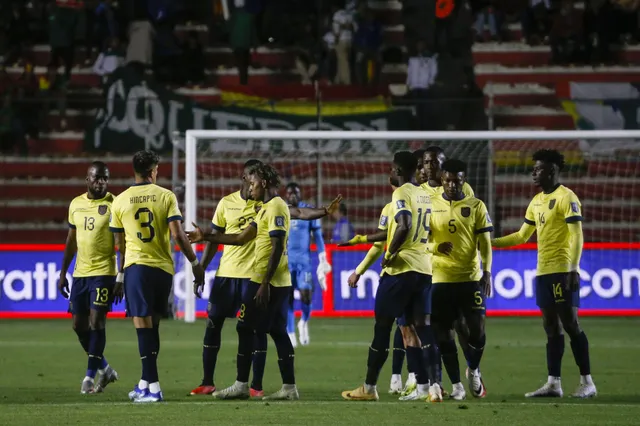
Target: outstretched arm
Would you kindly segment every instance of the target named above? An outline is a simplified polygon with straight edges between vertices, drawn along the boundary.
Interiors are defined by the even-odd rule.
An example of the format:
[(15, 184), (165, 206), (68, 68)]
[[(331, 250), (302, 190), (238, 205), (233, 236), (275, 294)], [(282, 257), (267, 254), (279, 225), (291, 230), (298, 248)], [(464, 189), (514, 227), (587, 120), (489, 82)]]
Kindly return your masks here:
[(355, 271), (357, 275), (361, 275), (368, 270), (383, 253), (384, 251), (384, 242), (377, 242), (370, 248), (365, 257), (357, 267)]
[(516, 232), (503, 237), (493, 239), (491, 242), (492, 246), (498, 248), (515, 246), (523, 244), (527, 242), (532, 236), (536, 229), (534, 225), (527, 222), (524, 222), (520, 230)]
[(304, 208), (289, 206), (289, 210), (291, 219), (306, 220), (312, 220), (319, 219), (331, 214), (336, 211), (340, 204), (343, 199), (342, 195), (339, 195), (327, 207), (315, 208), (304, 207)]
[(221, 234), (216, 232), (204, 233), (200, 227), (194, 223), (192, 224), (195, 229), (187, 232), (188, 239), (192, 243), (206, 241), (213, 244), (217, 244), (241, 246), (256, 238), (257, 230), (255, 223), (251, 223), (251, 225), (244, 229), (243, 233), (235, 234)]

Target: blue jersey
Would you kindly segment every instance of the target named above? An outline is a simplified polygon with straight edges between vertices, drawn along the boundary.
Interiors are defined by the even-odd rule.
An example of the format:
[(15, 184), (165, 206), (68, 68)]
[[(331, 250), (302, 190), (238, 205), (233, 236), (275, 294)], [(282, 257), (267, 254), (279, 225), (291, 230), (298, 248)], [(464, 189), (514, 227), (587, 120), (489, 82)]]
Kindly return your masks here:
[[(322, 232), (322, 228), (320, 220), (309, 221), (291, 219), (290, 226), (287, 251), (290, 265), (306, 265), (310, 264), (310, 254), (311, 234), (313, 234), (314, 240), (317, 246), (317, 253), (325, 252), (325, 247)], [(311, 207), (310, 205), (300, 202), (297, 207)]]
[(352, 225), (349, 221), (347, 217), (341, 217), (336, 223), (332, 235), (332, 242), (335, 243), (347, 242), (355, 236), (355, 231)]

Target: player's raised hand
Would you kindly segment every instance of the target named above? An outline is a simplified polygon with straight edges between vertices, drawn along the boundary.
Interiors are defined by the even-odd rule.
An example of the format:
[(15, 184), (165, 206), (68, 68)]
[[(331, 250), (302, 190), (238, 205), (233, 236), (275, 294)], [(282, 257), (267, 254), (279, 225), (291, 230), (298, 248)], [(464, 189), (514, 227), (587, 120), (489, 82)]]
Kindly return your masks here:
[(482, 276), (479, 282), (485, 297), (490, 297), (492, 292), (492, 277), (490, 272), (486, 271), (484, 271)]
[(360, 276), (360, 275), (354, 272), (348, 277), (348, 283), (351, 288), (357, 288), (357, 284), (359, 280)]
[(124, 299), (124, 274), (123, 272), (119, 272), (116, 277), (115, 283), (113, 291), (114, 295), (114, 303), (118, 304), (119, 303)]
[(256, 294), (255, 298), (257, 306), (265, 309), (267, 308), (270, 296), (270, 283), (262, 283)]
[(331, 215), (336, 211), (337, 211), (339, 206), (343, 200), (343, 198), (341, 194), (340, 194), (328, 205), (330, 206), (325, 207), (326, 213), (327, 215)]
[(580, 276), (578, 271), (573, 271), (569, 273), (568, 279), (566, 283), (566, 290), (569, 291), (574, 292), (579, 290), (580, 286)]
[(58, 288), (62, 296), (68, 299), (70, 295), (69, 290), (69, 285), (68, 281), (66, 277), (66, 273), (61, 273), (58, 284)]
[(450, 242), (445, 242), (438, 245), (437, 250), (440, 253), (446, 255), (450, 255), (453, 249), (453, 244)]
[(191, 243), (195, 243), (200, 242), (204, 240), (204, 233), (200, 227), (196, 224), (192, 222), (193, 227), (194, 225), (194, 230), (190, 231), (186, 231), (187, 236), (189, 240)]
[(350, 239), (349, 241), (345, 242), (338, 243), (338, 246), (341, 247), (354, 246), (352, 245), (365, 244), (367, 241), (367, 237), (364, 235), (357, 235)]

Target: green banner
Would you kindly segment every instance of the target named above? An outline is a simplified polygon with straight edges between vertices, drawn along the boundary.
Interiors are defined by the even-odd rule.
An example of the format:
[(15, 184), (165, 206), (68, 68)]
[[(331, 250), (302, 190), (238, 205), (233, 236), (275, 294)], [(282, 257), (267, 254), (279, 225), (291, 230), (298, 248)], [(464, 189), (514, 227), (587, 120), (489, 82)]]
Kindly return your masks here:
[[(316, 130), (317, 124), (316, 117), (277, 113), (234, 106), (211, 107), (200, 104), (187, 97), (178, 95), (150, 80), (142, 79), (134, 72), (126, 67), (121, 67), (112, 77), (108, 86), (104, 106), (98, 110), (94, 121), (85, 134), (85, 146), (87, 150), (107, 151), (121, 153), (128, 153), (143, 149), (152, 149), (156, 151), (167, 151), (172, 149), (172, 136), (175, 131), (182, 132), (192, 129), (285, 130)], [(329, 116), (322, 119), (321, 130), (405, 130), (410, 128), (411, 113), (406, 110), (391, 110), (386, 112), (363, 114)], [(241, 151), (251, 151), (269, 149), (272, 154), (282, 151), (292, 152), (313, 150), (317, 149), (317, 141), (282, 141), (267, 147), (259, 141), (214, 141), (215, 152), (238, 151), (238, 143), (246, 144)], [(348, 152), (352, 154), (375, 152), (392, 152), (407, 143), (388, 142), (374, 146), (366, 141), (324, 141), (319, 149), (323, 152)]]

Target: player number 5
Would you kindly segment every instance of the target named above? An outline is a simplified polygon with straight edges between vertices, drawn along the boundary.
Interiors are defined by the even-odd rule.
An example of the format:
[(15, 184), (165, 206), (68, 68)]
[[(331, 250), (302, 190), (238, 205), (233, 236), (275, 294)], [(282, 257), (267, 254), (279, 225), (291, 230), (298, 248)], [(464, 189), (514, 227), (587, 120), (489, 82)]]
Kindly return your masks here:
[(481, 291), (475, 291), (474, 294), (474, 301), (477, 306), (481, 306), (483, 302)]
[(455, 233), (457, 230), (457, 228), (455, 224), (455, 219), (451, 219), (448, 224), (450, 234), (451, 233)]

